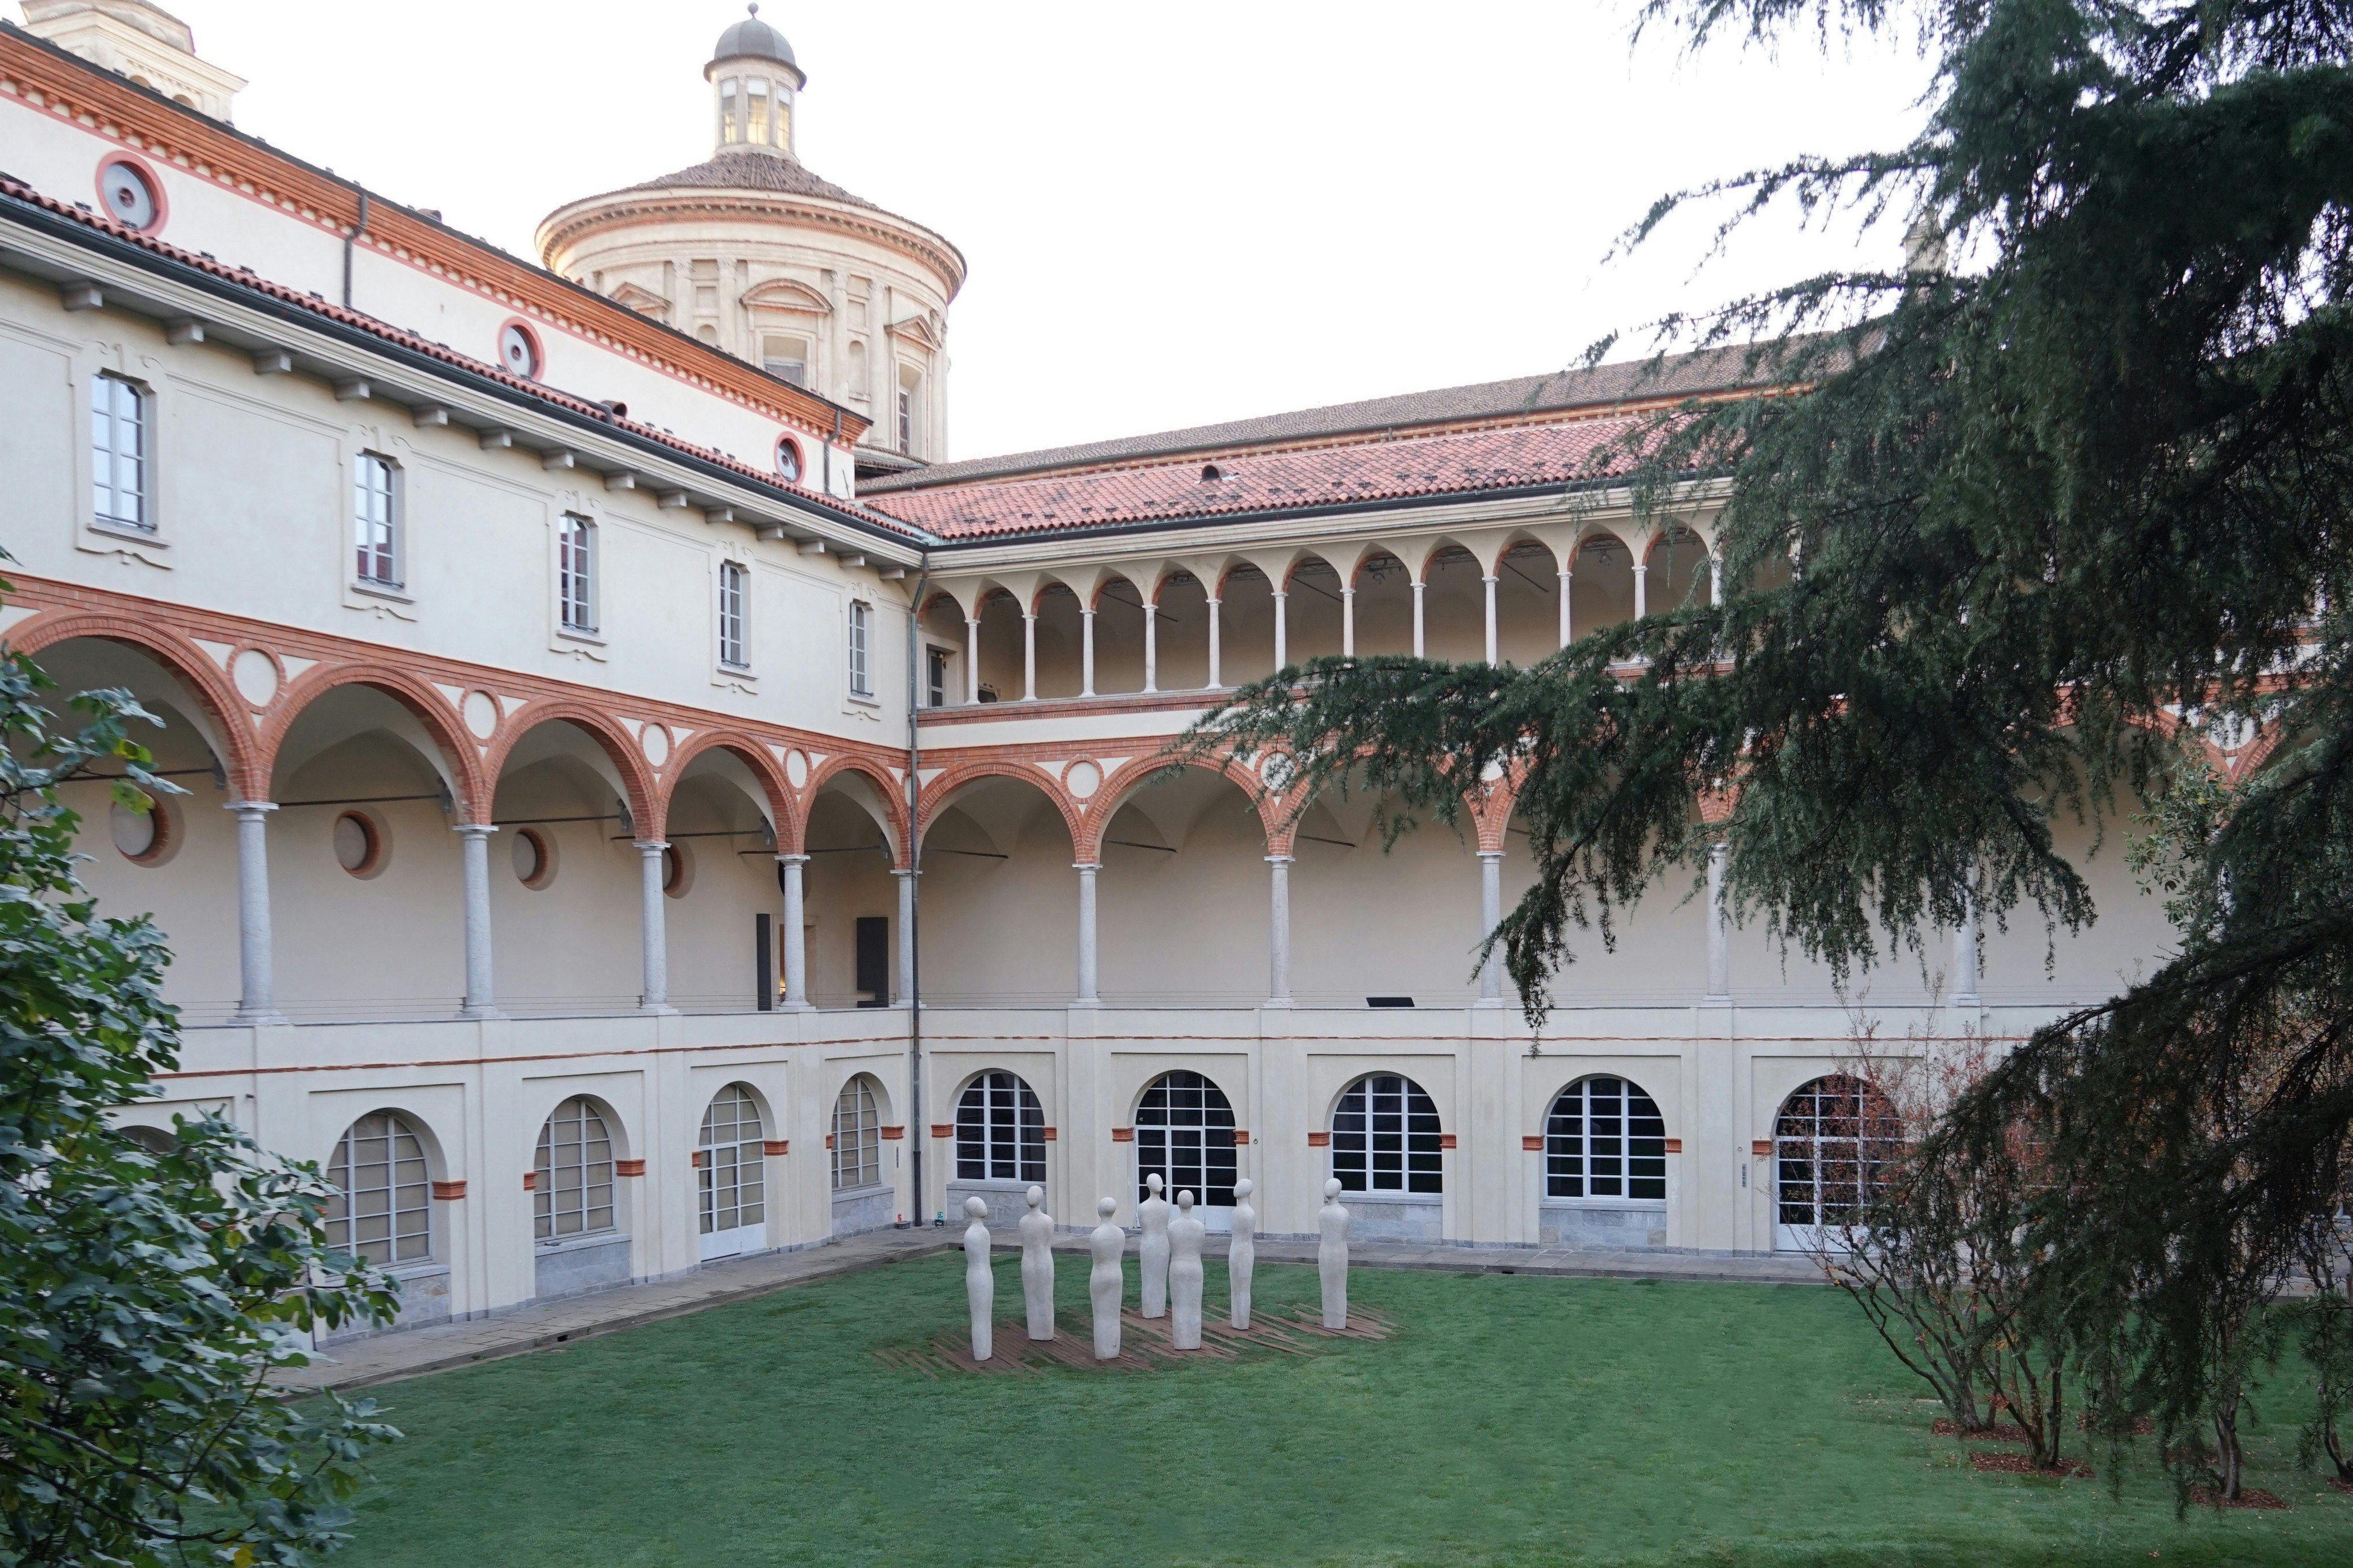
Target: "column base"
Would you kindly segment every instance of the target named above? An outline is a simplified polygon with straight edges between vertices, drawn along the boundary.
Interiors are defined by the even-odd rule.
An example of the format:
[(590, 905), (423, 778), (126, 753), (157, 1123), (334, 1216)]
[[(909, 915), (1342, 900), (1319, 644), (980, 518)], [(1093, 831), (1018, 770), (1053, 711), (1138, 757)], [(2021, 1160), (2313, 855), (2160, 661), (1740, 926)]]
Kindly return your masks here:
[(278, 1026), (290, 1025), (288, 1017), (276, 1010), (252, 1011), (238, 1009), (228, 1021), (235, 1026)]
[(494, 1020), (507, 1017), (503, 1011), (494, 1006), (478, 1007), (461, 1007), (458, 1016), (462, 1020)]
[(647, 1003), (641, 998), (640, 1007), (637, 1010), (639, 1016), (677, 1016), (681, 1010), (666, 1002)]
[(1704, 997), (1701, 1005), (1709, 1007), (1730, 1007), (1733, 1004), (1733, 998), (1727, 994), (1708, 994)]
[(780, 1002), (774, 1010), (787, 1013), (809, 1013), (817, 1010), (813, 1004), (804, 1000)]
[(1068, 1006), (1073, 1009), (1094, 1009), (1101, 1006), (1100, 998), (1083, 997), (1071, 1001)]
[(1473, 1006), (1479, 1009), (1501, 1009), (1506, 1005), (1502, 997), (1486, 997), (1482, 996), (1474, 1002)]
[(1296, 1004), (1290, 998), (1271, 998), (1260, 1005), (1262, 1009), (1289, 1010), (1294, 1008)]

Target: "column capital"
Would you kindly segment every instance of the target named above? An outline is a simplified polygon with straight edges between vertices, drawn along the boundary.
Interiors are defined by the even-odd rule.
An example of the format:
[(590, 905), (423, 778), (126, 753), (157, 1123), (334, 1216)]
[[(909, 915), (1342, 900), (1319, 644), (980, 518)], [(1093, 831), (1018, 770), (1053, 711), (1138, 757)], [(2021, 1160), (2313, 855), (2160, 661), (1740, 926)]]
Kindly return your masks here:
[(890, 874), (894, 877), (901, 878), (919, 877), (922, 873), (920, 870), (908, 868), (891, 868)]
[(452, 826), (452, 831), (462, 836), (480, 837), (484, 837), (500, 830), (497, 825), (483, 823), (460, 823)]
[(1102, 862), (1074, 862), (1071, 868), (1082, 872), (1092, 872), (1099, 871), (1102, 868)]
[(1476, 850), (1477, 857), (1483, 861), (1500, 862), (1508, 851), (1502, 849), (1482, 849)]
[(796, 865), (807, 863), (811, 858), (809, 854), (804, 853), (777, 853), (774, 858), (778, 863)]
[(1498, 574), (1489, 573), (1482, 574), (1482, 582), (1488, 584), (1496, 584), (1499, 580)]
[(253, 817), (258, 819), (261, 815), (280, 809), (279, 805), (274, 802), (253, 800), (237, 800), (224, 803), (224, 808), (242, 817)]
[(634, 846), (643, 854), (665, 850), (670, 847), (667, 841), (652, 840), (637, 840)]
[(1287, 854), (1280, 855), (1270, 855), (1263, 857), (1267, 863), (1275, 866), (1287, 866), (1293, 863), (1295, 857)]

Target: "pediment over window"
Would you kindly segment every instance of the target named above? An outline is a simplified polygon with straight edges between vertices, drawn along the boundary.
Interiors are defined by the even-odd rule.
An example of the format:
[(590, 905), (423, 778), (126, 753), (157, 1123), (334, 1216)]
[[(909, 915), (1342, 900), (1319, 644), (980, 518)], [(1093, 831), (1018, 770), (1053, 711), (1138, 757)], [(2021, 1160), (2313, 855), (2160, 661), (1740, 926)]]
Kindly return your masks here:
[(741, 297), (742, 304), (774, 310), (820, 315), (831, 313), (832, 307), (823, 295), (808, 286), (788, 279), (777, 279), (764, 282), (745, 291)]
[(944, 347), (944, 336), (928, 316), (915, 316), (890, 324), (886, 330), (892, 337), (918, 344), (928, 350), (936, 351)]
[(672, 303), (663, 297), (634, 282), (624, 282), (609, 296), (617, 302), (641, 314), (657, 319), (667, 319)]

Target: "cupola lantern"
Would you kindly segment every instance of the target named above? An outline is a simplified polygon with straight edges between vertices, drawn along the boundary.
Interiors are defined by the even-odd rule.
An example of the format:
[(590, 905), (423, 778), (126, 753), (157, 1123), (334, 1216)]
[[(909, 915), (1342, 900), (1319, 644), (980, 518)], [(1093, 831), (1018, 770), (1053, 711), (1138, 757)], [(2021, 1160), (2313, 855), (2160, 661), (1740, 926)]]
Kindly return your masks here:
[(785, 37), (758, 17), (759, 5), (751, 4), (746, 17), (722, 33), (704, 74), (713, 88), (717, 153), (754, 152), (794, 160), (793, 120), (796, 96), (806, 79)]

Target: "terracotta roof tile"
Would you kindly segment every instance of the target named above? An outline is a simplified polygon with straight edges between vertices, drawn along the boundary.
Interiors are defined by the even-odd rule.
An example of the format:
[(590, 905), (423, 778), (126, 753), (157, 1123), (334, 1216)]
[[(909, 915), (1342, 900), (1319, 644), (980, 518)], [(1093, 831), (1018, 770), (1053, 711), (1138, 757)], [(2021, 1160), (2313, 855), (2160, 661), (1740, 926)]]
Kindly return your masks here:
[(818, 197), (880, 211), (877, 205), (820, 178), (795, 160), (751, 152), (723, 153), (702, 163), (626, 188), (632, 191), (681, 188), (746, 189)]

